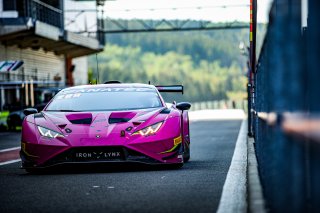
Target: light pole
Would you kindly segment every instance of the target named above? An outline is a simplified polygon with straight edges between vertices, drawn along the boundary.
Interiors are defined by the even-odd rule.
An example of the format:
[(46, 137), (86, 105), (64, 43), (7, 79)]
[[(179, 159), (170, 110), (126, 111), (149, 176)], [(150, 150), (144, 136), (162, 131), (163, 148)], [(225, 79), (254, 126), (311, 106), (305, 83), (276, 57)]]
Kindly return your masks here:
[(254, 102), (255, 90), (254, 79), (255, 81), (256, 55), (256, 36), (257, 16), (257, 0), (250, 0), (250, 32), (249, 36), (250, 44), (250, 55), (249, 53), (250, 61), (249, 65), (248, 84), (248, 132), (248, 136), (252, 137), (254, 135), (253, 132), (253, 111), (255, 103)]

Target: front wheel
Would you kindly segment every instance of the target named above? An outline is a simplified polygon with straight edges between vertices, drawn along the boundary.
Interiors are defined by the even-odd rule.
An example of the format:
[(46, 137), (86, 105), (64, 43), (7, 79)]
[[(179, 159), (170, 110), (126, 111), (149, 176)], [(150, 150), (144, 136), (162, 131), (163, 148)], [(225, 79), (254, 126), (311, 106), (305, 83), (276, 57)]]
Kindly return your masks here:
[(184, 146), (184, 150), (183, 157), (185, 163), (189, 161), (190, 157), (190, 144), (186, 144), (185, 142)]

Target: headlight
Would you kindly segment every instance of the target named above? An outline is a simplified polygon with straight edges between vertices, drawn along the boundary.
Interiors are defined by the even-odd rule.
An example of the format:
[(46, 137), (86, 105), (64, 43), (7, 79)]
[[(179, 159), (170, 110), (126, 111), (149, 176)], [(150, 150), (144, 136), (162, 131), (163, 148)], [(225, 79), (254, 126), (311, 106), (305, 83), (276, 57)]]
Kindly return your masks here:
[(64, 137), (63, 135), (59, 133), (49, 129), (39, 126), (37, 126), (38, 129), (41, 135), (45, 137), (51, 138)]
[(133, 133), (132, 135), (134, 135), (139, 134), (143, 136), (147, 136), (155, 134), (160, 128), (163, 123), (164, 122), (160, 122), (155, 124), (154, 124), (150, 126), (144, 128), (140, 130)]

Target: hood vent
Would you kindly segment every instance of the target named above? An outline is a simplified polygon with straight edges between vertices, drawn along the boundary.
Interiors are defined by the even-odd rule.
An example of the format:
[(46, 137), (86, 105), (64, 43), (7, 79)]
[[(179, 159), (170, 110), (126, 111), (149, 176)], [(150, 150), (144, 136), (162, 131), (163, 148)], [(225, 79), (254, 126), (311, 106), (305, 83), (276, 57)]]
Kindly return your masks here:
[(74, 114), (67, 114), (66, 116), (69, 121), (73, 124), (91, 124), (92, 122), (92, 114), (90, 113), (76, 113)]
[(160, 111), (160, 114), (168, 114), (172, 111), (168, 108), (164, 108), (164, 109)]
[(130, 121), (137, 113), (135, 112), (112, 112), (110, 115), (108, 120), (109, 124), (120, 123), (122, 123)]
[(129, 118), (112, 118), (110, 117), (108, 121), (110, 123), (108, 124), (121, 123), (127, 122), (131, 119)]
[(143, 123), (144, 122), (146, 121), (134, 121), (133, 124), (135, 126), (137, 126)]
[(92, 122), (92, 118), (86, 118), (82, 119), (71, 120), (69, 121), (73, 124), (91, 124)]
[(64, 129), (65, 128), (67, 124), (59, 124), (58, 127), (62, 129)]

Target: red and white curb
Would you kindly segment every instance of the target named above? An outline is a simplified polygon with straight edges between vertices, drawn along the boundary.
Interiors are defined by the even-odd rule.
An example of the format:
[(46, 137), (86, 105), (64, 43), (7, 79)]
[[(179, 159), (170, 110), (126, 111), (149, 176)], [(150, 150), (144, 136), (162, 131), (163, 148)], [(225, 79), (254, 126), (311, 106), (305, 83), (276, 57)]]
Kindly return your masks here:
[(22, 147), (18, 146), (20, 147), (16, 147), (5, 149), (0, 150), (0, 166), (9, 164), (14, 163), (21, 161), (20, 157), (19, 156), (20, 148)]

